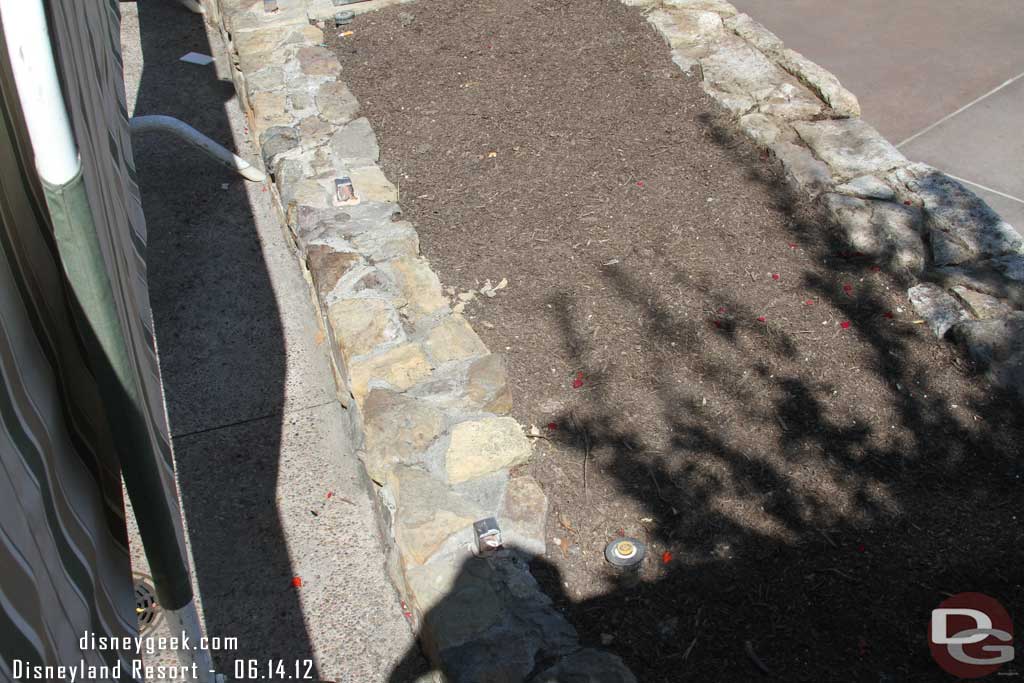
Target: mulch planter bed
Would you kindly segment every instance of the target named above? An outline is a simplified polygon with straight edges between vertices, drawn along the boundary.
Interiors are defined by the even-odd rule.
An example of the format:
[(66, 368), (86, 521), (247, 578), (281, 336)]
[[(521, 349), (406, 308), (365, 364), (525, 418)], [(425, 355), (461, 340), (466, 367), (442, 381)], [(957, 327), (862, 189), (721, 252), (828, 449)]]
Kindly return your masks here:
[[(348, 81), (380, 138), (383, 168), (400, 187), (402, 209), (419, 231), (423, 251), (445, 285), (462, 294), (507, 279), (507, 288), (468, 301), (464, 312), (491, 350), (506, 354), (518, 420), (537, 427), (535, 456), (528, 467), (551, 499), (546, 556), (533, 563), (535, 573), (588, 642), (621, 655), (641, 681), (755, 680), (763, 667), (784, 680), (933, 680), (941, 674), (927, 652), (928, 613), (949, 594), (977, 590), (996, 597), (1013, 613), (1024, 601), (1022, 420), (1014, 403), (996, 393), (914, 319), (900, 280), (832, 240), (830, 225), (785, 192), (769, 161), (736, 134), (699, 87), (671, 63), (668, 49), (636, 10), (610, 0), (431, 0), (358, 17), (345, 38), (332, 37)], [(649, 544), (638, 586), (613, 572), (602, 555), (606, 542), (623, 534)]]

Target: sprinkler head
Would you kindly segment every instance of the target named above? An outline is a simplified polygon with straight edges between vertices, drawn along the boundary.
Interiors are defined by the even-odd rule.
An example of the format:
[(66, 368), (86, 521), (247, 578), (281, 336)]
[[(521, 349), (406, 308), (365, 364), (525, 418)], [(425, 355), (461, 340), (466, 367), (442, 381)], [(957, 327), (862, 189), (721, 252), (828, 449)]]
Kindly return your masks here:
[(638, 568), (643, 560), (646, 550), (644, 544), (635, 538), (622, 537), (614, 540), (605, 547), (605, 554), (606, 560), (615, 567), (626, 569)]

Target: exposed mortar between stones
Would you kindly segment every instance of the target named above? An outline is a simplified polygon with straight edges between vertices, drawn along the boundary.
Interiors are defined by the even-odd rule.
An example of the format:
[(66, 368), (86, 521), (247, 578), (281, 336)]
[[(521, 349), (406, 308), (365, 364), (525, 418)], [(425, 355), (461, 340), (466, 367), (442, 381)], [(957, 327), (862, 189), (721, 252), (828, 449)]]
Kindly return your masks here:
[[(340, 66), (311, 20), (332, 18), (336, 9), (330, 0), (280, 0), (278, 12), (268, 16), (254, 0), (207, 0), (233, 55), (233, 80), (273, 180), (273, 191), (304, 267), (329, 345), (340, 400), (352, 422), (377, 505), (389, 573), (411, 609), (428, 656), (454, 680), (476, 680), (472, 651), (501, 653), (508, 640), (529, 631), (528, 644), (505, 655), (522, 680), (548, 680), (565, 674), (603, 670), (623, 681), (634, 680), (618, 658), (580, 647), (573, 630), (550, 606), (516, 553), (493, 560), (473, 560), (466, 550), (472, 519), (497, 513), (508, 538), (527, 553), (543, 553), (547, 501), (535, 481), (509, 477), (509, 468), (529, 457), (529, 444), (508, 412), (512, 406), (500, 358), (489, 353), (465, 320), (451, 309), (438, 280), (420, 254), (415, 228), (400, 219), (397, 190), (377, 167), (378, 146), (367, 121), (358, 117), (358, 103), (339, 76)], [(832, 74), (785, 46), (776, 36), (723, 0), (621, 0), (641, 8), (669, 45), (675, 64), (700, 80), (710, 96), (733, 115), (739, 128), (779, 163), (790, 186), (822, 207), (854, 249), (873, 254), (915, 285), (907, 291), (911, 303), (937, 335), (959, 341), (996, 383), (1024, 393), (1024, 240), (968, 188), (931, 167), (912, 163), (860, 118), (859, 103)], [(333, 207), (333, 179), (349, 175), (364, 202), (355, 207)], [(345, 7), (363, 13), (402, 0), (370, 0)], [(484, 597), (460, 608), (460, 593)]]
[[(636, 680), (617, 656), (580, 646), (575, 630), (555, 608), (528, 571), (527, 558), (544, 553), (547, 500), (537, 481), (510, 472), (529, 458), (532, 444), (509, 413), (511, 401), (502, 359), (491, 353), (443, 293), (439, 279), (420, 254), (415, 227), (401, 219), (398, 191), (378, 167), (379, 147), (368, 121), (358, 116), (359, 104), (340, 77), (338, 59), (323, 46), (323, 31), (312, 22), (332, 19), (337, 9), (331, 0), (278, 0), (278, 11), (268, 15), (255, 0), (208, 0), (208, 18), (219, 28), (232, 56), (232, 77), (271, 179), (268, 184), (300, 259), (329, 349), (339, 402), (344, 406), (375, 504), (389, 575), (405, 601), (425, 652), (448, 681), (494, 680), (543, 682), (565, 679), (629, 683)], [(508, 549), (483, 559), (472, 556), (472, 522), (490, 515), (497, 517)], [(340, 177), (350, 177), (361, 203), (355, 206), (335, 206), (334, 183)], [(408, 0), (369, 0), (345, 6), (359, 14)]]
[(907, 291), (910, 304), (938, 337), (954, 340), (996, 385), (1013, 391), (1024, 401), (1024, 238), (966, 186), (928, 165), (912, 162), (861, 119), (858, 101), (831, 73), (786, 46), (777, 36), (724, 0), (621, 0), (625, 5), (638, 6), (671, 49), (673, 61), (687, 76), (699, 78), (706, 93), (732, 115), (738, 128), (779, 165), (790, 189), (819, 205), (852, 249), (874, 258), (911, 285)]

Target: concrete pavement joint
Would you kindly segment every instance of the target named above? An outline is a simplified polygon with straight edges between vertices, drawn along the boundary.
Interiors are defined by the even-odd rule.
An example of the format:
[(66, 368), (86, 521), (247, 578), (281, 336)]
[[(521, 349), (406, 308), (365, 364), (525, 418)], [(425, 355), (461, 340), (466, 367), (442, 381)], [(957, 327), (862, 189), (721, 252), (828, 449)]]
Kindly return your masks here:
[[(268, 13), (250, 0), (206, 0), (234, 57), (233, 80), (270, 175), (272, 193), (302, 260), (327, 343), (345, 426), (354, 436), (376, 506), (389, 575), (399, 590), (428, 657), (449, 680), (491, 680), (499, 670), (504, 680), (544, 683), (569, 677), (575, 680), (630, 683), (636, 680), (617, 656), (581, 646), (576, 631), (555, 608), (529, 572), (528, 559), (544, 552), (548, 500), (537, 481), (511, 471), (529, 459), (533, 446), (514, 417), (504, 362), (484, 345), (460, 311), (464, 304), (449, 297), (420, 251), (415, 227), (400, 216), (399, 191), (378, 167), (379, 145), (368, 120), (359, 116), (359, 103), (341, 78), (337, 57), (324, 46), (324, 28), (332, 27), (336, 6), (328, 0), (279, 0), (277, 12)], [(506, 549), (477, 553), (473, 523), (493, 517), (497, 520)], [(349, 6), (360, 13), (407, 0), (372, 0)]]
[(897, 144), (896, 147), (900, 148), (906, 145), (976, 105), (999, 92), (1024, 77), (1024, 72), (1011, 78), (1000, 85), (958, 109), (926, 127)]
[(978, 183), (947, 173), (948, 176), (958, 181), (978, 188), (1016, 202), (1024, 203), (1024, 199), (1014, 196)]
[(224, 429), (257, 422), (275, 417), (284, 417), (328, 406), (338, 402), (339, 401), (333, 400), (317, 404), (283, 410), (272, 411), (266, 414), (232, 422), (230, 422), (184, 433), (172, 435), (175, 440), (184, 439), (190, 437), (209, 433)]

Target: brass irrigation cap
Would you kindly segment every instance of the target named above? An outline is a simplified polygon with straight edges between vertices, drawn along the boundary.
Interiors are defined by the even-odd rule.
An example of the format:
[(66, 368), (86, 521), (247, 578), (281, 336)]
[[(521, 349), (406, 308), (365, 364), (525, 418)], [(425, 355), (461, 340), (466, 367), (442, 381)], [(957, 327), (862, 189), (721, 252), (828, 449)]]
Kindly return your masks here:
[(605, 556), (607, 561), (614, 566), (622, 568), (629, 568), (638, 567), (644, 558), (645, 550), (644, 544), (633, 538), (616, 538), (605, 547)]

